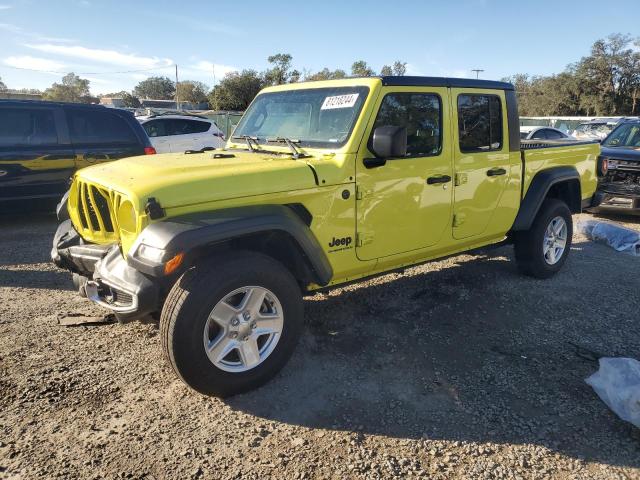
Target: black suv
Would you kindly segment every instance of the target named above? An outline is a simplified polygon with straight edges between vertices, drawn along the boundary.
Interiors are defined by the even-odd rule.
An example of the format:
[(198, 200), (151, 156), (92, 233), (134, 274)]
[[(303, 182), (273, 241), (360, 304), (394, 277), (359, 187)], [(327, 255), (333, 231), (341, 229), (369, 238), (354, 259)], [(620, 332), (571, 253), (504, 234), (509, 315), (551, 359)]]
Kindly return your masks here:
[(598, 169), (599, 179), (596, 200), (597, 204), (614, 197), (619, 197), (631, 199), (633, 208), (640, 209), (640, 120), (627, 120), (619, 123), (616, 127), (602, 142), (601, 154), (598, 163)]
[(0, 100), (0, 212), (22, 210), (29, 206), (54, 206), (67, 190), (69, 180), (75, 170), (93, 164), (132, 156), (156, 153), (144, 130), (130, 112), (101, 106), (51, 102)]

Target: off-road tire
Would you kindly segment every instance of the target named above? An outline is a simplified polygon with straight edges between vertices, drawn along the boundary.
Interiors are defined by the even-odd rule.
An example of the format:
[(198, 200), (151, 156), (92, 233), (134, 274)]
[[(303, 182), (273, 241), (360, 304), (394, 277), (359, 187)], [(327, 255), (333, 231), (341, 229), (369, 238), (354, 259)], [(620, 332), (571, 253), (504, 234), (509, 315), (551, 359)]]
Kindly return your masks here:
[[(565, 262), (571, 247), (573, 230), (572, 215), (567, 205), (559, 199), (547, 199), (543, 203), (534, 220), (529, 230), (516, 233), (514, 237), (515, 257), (518, 268), (523, 274), (537, 278), (546, 279), (556, 274), (562, 267)], [(566, 223), (567, 229), (566, 245), (562, 255), (556, 263), (552, 265), (545, 260), (543, 248), (546, 228), (555, 217), (562, 217)]]
[[(161, 340), (164, 356), (178, 376), (189, 386), (202, 394), (220, 397), (225, 397), (255, 389), (270, 380), (287, 362), (294, 350), (300, 336), (303, 324), (303, 304), (300, 289), (294, 277), (281, 263), (266, 255), (248, 251), (233, 251), (223, 256), (214, 257), (192, 267), (179, 278), (168, 295), (161, 314), (160, 325)], [(284, 319), (282, 333), (274, 349), (264, 361), (248, 371), (240, 372), (228, 372), (217, 367), (208, 359), (203, 342), (203, 334), (207, 319), (214, 306), (230, 292), (247, 285), (263, 287), (274, 293), (281, 305)]]

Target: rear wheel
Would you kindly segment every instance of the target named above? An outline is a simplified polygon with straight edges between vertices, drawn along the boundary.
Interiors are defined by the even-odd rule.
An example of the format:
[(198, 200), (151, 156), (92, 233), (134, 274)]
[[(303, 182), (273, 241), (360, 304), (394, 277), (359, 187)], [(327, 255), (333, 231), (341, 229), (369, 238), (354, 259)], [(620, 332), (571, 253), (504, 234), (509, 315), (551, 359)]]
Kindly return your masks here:
[(252, 252), (234, 252), (231, 258), (218, 257), (188, 270), (176, 283), (169, 294), (161, 315), (161, 327), (163, 350), (170, 364), (183, 381), (200, 393), (224, 397), (253, 389), (268, 381), (282, 368), (292, 354), (301, 332), (303, 320), (302, 297), (296, 280), (284, 266), (270, 257)]
[(573, 228), (571, 212), (565, 203), (556, 199), (546, 199), (541, 207), (529, 231), (518, 232), (515, 238), (515, 256), (518, 267), (524, 274), (538, 278), (549, 278), (561, 269), (569, 253), (572, 241)]

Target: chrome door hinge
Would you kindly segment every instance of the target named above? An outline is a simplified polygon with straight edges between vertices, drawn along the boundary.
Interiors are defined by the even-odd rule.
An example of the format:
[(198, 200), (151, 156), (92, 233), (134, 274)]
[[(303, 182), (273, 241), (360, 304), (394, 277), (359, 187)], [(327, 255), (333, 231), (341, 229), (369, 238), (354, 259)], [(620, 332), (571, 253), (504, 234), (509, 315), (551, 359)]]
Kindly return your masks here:
[(356, 246), (359, 247), (372, 243), (373, 239), (373, 234), (365, 232), (358, 232), (356, 235)]

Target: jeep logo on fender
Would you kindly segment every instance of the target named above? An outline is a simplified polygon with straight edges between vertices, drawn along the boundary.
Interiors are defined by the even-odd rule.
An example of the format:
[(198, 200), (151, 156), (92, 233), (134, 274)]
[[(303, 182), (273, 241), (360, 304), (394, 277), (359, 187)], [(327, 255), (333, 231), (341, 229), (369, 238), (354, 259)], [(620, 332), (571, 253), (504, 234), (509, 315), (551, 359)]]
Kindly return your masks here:
[(352, 237), (348, 236), (350, 237), (336, 238), (334, 236), (328, 246), (332, 249), (341, 250), (349, 248), (352, 242)]

